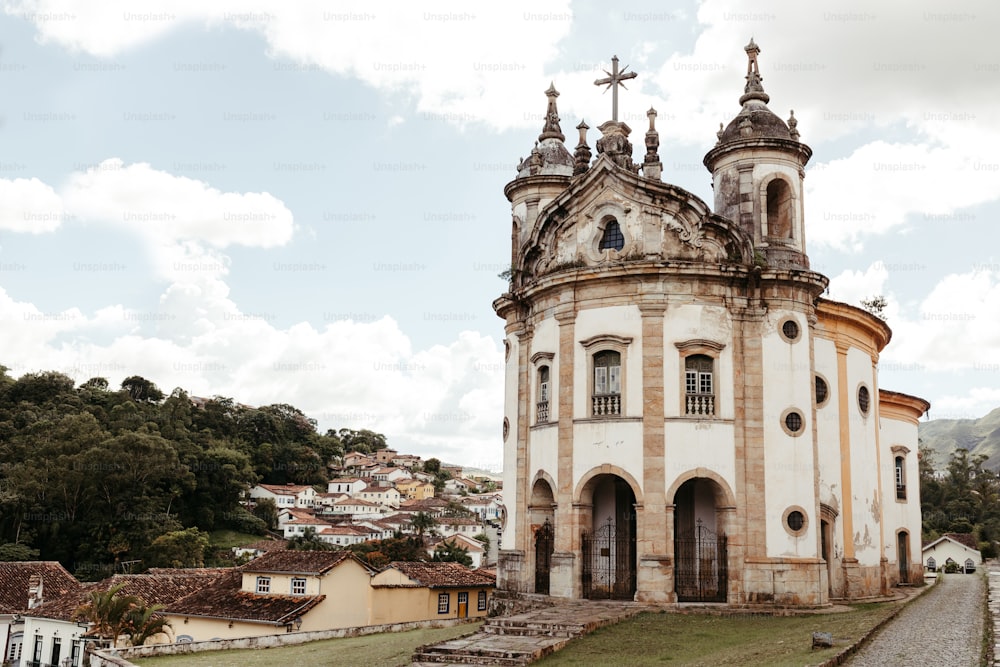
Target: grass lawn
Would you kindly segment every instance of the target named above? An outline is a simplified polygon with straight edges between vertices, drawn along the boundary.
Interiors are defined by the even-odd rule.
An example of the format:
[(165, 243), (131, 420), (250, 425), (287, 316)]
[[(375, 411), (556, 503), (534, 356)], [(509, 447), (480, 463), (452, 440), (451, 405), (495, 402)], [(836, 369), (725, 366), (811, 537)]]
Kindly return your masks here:
[[(616, 625), (607, 627), (572, 642), (564, 649), (535, 664), (547, 667), (564, 665), (611, 666), (644, 666), (659, 665), (768, 667), (814, 665), (832, 657), (898, 608), (896, 604), (865, 604), (853, 606), (849, 612), (777, 617), (758, 615), (724, 617), (698, 614), (644, 613)], [(811, 646), (813, 631), (831, 632), (834, 638), (834, 648), (812, 651)]]
[(409, 665), (411, 657), (417, 646), (443, 641), (475, 632), (480, 627), (481, 623), (468, 623), (445, 628), (421, 629), (403, 632), (375, 634), (361, 637), (325, 640), (294, 646), (278, 648), (218, 651), (132, 660), (137, 665), (148, 667), (270, 667), (277, 665), (301, 667), (355, 667), (362, 665), (373, 667), (391, 667)]
[(241, 546), (265, 539), (266, 536), (248, 534), (228, 529), (213, 530), (209, 534), (210, 548), (230, 549), (236, 546)]

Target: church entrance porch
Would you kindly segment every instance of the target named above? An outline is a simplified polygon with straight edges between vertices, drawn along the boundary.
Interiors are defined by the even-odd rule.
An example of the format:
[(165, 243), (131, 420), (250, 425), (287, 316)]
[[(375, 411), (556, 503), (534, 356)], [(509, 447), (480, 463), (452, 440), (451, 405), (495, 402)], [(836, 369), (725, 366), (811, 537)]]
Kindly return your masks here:
[(635, 495), (626, 481), (614, 475), (600, 475), (591, 481), (593, 492), (592, 515), (589, 528), (585, 528), (581, 533), (581, 580), (583, 597), (589, 599), (604, 599), (633, 600), (636, 592), (636, 532)]
[(726, 533), (720, 530), (715, 501), (717, 486), (712, 480), (696, 478), (683, 483), (675, 495), (675, 526), (674, 553), (676, 566), (674, 586), (678, 602), (726, 602), (728, 587), (728, 549)]

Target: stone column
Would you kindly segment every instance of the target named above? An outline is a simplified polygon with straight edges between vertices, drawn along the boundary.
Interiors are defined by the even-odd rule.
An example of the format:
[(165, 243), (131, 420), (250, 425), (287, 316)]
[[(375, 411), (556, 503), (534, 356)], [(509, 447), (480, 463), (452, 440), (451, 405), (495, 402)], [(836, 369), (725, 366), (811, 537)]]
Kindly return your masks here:
[(762, 516), (765, 505), (765, 451), (763, 439), (763, 370), (761, 328), (760, 323), (764, 314), (764, 310), (750, 307), (734, 316), (733, 350), (734, 382), (735, 495), (737, 504), (735, 511), (726, 515), (729, 561), (730, 603), (746, 602), (748, 597), (752, 593), (748, 561), (766, 558), (766, 517)]
[(642, 389), (643, 411), (643, 498), (637, 520), (637, 551), (639, 558), (637, 574), (637, 600), (651, 602), (668, 602), (668, 592), (672, 585), (666, 538), (666, 515), (664, 454), (665, 449), (664, 402), (664, 347), (663, 343), (665, 303), (639, 304), (642, 321)]
[(515, 500), (517, 511), (517, 524), (515, 528), (515, 551), (520, 555), (510, 559), (510, 567), (517, 566), (517, 575), (511, 570), (507, 576), (518, 581), (518, 590), (524, 592), (533, 591), (534, 565), (533, 551), (534, 546), (530, 520), (529, 502), (531, 489), (529, 450), (528, 446), (530, 419), (530, 365), (529, 360), (532, 337), (531, 327), (522, 322), (514, 332), (518, 340), (518, 362), (517, 421), (509, 437), (516, 437), (516, 461), (517, 481), (515, 493)]
[(573, 451), (574, 447), (573, 428), (574, 407), (575, 319), (575, 309), (555, 313), (555, 317), (559, 324), (558, 375), (558, 453), (555, 499), (557, 504), (555, 524), (555, 545), (550, 576), (550, 591), (553, 596), (580, 598), (580, 574), (579, 570), (580, 534), (578, 511), (574, 506)]

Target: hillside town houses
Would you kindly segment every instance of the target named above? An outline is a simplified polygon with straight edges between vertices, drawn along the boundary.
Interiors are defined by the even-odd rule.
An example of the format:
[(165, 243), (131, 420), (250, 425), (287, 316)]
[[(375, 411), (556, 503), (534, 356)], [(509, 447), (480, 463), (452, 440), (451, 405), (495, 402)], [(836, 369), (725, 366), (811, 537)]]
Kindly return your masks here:
[[(248, 491), (244, 503), (250, 510), (263, 501), (274, 502), (278, 528), (268, 538), (232, 549), (237, 567), (176, 569), (154, 568), (142, 574), (117, 574), (99, 582), (80, 582), (57, 562), (0, 562), (0, 648), (5, 665), (83, 665), (86, 644), (105, 645), (77, 615), (77, 610), (97, 594), (121, 585), (120, 594), (134, 595), (148, 605), (159, 605), (170, 626), (145, 643), (167, 644), (431, 620), (484, 616), (496, 583), (488, 544), (475, 538), (485, 533), (495, 545), (502, 516), (502, 496), (495, 481), (467, 478), (458, 466), (441, 466), (444, 476), (424, 472), (421, 457), (383, 448), (372, 454), (349, 452), (331, 467), (326, 492), (305, 484), (258, 484)], [(393, 562), (378, 570), (346, 549), (352, 545), (399, 536), (422, 534), (429, 559), (437, 549), (461, 549), (471, 558), (472, 568), (453, 562)], [(288, 550), (289, 540), (309, 535), (334, 547), (331, 551)], [(431, 520), (432, 525), (413, 526), (418, 513)]]
[[(320, 540), (335, 546), (345, 546), (390, 537), (396, 532), (416, 534), (410, 519), (419, 512), (436, 519), (437, 524), (430, 532), (432, 537), (443, 538), (459, 535), (471, 538), (484, 533), (494, 540), (501, 521), (502, 496), (499, 491), (484, 492), (489, 483), (466, 477), (461, 467), (442, 465), (441, 470), (449, 474), (440, 493), (435, 492), (434, 475), (421, 471), (422, 462), (419, 456), (403, 454), (391, 449), (382, 449), (370, 455), (359, 452), (347, 452), (338, 465), (331, 465), (331, 476), (325, 492), (317, 492), (312, 486), (259, 484), (249, 491), (247, 505), (252, 507), (263, 499), (273, 500), (278, 513), (278, 530), (286, 540), (313, 532)], [(488, 561), (488, 553), (480, 556)]]

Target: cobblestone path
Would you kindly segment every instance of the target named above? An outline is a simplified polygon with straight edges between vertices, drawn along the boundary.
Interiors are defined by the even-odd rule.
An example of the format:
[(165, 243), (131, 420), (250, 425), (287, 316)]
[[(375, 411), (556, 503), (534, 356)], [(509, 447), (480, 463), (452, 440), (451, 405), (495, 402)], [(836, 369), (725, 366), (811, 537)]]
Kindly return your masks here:
[(935, 587), (911, 603), (846, 664), (852, 667), (977, 667), (980, 663), (984, 629), (986, 582), (982, 571), (972, 574), (945, 574)]

